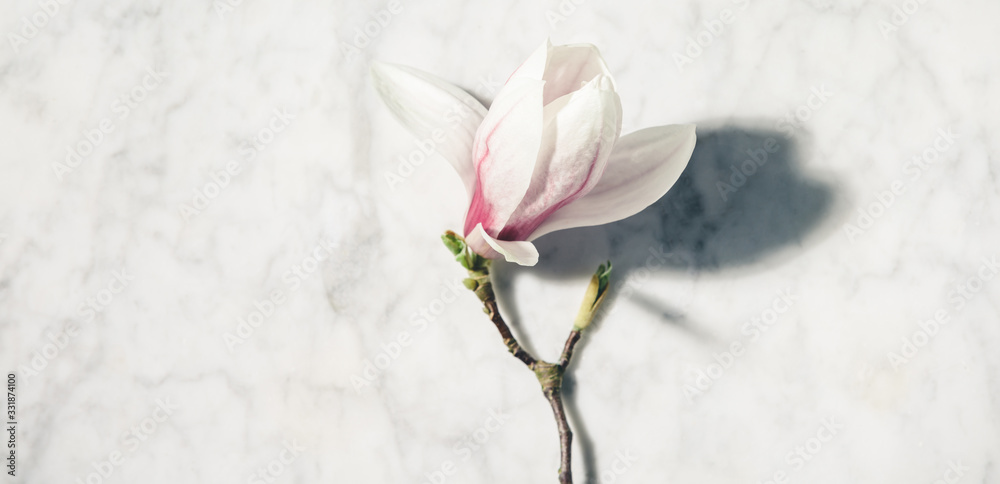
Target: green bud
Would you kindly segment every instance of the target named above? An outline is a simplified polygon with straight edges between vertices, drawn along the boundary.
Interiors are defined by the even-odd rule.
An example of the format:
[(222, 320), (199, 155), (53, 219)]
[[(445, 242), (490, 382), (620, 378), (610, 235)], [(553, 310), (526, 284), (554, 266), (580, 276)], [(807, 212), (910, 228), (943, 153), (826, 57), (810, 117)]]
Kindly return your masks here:
[[(441, 238), (445, 245), (459, 263), (470, 272), (479, 274), (488, 273), (492, 262), (471, 250), (468, 246), (464, 238), (454, 232), (449, 230)], [(474, 286), (469, 288), (475, 290)]]
[(474, 291), (479, 287), (479, 282), (472, 278), (467, 278), (463, 280), (463, 285), (468, 289)]
[(579, 311), (574, 323), (574, 329), (579, 331), (584, 329), (589, 326), (608, 292), (610, 274), (612, 267), (611, 262), (609, 261), (605, 264), (601, 264), (591, 279), (586, 292)]
[(466, 247), (465, 240), (460, 236), (454, 232), (449, 230), (441, 238), (445, 245), (452, 253), (452, 254), (457, 256), (465, 251)]

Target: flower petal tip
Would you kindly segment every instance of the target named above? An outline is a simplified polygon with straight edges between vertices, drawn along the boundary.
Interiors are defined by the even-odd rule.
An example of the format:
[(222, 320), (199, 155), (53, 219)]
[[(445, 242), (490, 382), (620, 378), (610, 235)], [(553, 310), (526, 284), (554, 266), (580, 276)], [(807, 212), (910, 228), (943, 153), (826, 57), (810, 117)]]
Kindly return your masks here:
[[(505, 241), (495, 239), (485, 232), (480, 222), (470, 235), (469, 241), (480, 238), (498, 255), (503, 255), (506, 261), (516, 263), (523, 266), (533, 266), (537, 264), (539, 257), (536, 247), (530, 242), (526, 241)], [(488, 255), (480, 254), (486, 257), (491, 257)]]

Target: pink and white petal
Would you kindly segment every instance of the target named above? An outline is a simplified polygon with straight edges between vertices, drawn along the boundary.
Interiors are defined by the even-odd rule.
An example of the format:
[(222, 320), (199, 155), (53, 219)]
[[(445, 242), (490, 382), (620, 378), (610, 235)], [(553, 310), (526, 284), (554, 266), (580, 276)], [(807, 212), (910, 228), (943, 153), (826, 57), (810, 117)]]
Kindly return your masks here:
[(533, 243), (525, 241), (508, 241), (498, 240), (490, 236), (485, 230), (481, 224), (477, 224), (473, 230), (466, 238), (466, 242), (476, 253), (488, 258), (497, 258), (502, 255), (506, 261), (516, 263), (523, 266), (533, 266), (537, 264), (539, 255)]
[(621, 102), (607, 77), (599, 76), (574, 93), (562, 97), (544, 107), (545, 126), (543, 130), (542, 142), (530, 185), (523, 199), (498, 236), (506, 240), (525, 240), (544, 220), (561, 207), (585, 195), (596, 186), (604, 171), (621, 128)]
[(577, 90), (583, 85), (600, 75), (607, 76), (614, 88), (614, 82), (610, 72), (597, 47), (591, 44), (571, 44), (551, 47), (548, 52), (548, 57), (543, 77), (546, 82), (543, 101), (546, 105), (558, 98)]
[[(488, 110), (478, 101), (462, 89), (432, 75), (411, 67), (374, 62), (371, 67), (371, 73), (378, 93), (394, 115), (418, 140), (431, 139), (435, 146), (434, 150), (447, 160), (459, 175), (471, 197), (475, 182), (475, 172), (472, 160), (472, 148), (476, 132)], [(444, 141), (437, 141), (443, 135)]]
[(464, 225), (464, 232), (467, 236), (478, 223), (482, 223), (487, 232), (496, 235), (517, 207), (527, 191), (538, 154), (542, 133), (542, 107), (541, 100), (544, 81), (519, 78), (511, 81), (501, 90), (479, 128), (472, 148), (477, 182)]
[(538, 80), (542, 80), (546, 67), (549, 51), (552, 47), (551, 41), (547, 38), (544, 43), (531, 54), (511, 75), (507, 80), (508, 84), (512, 79), (521, 78), (526, 78)]
[(465, 241), (472, 251), (481, 256), (490, 259), (496, 259), (503, 255), (493, 249), (491, 245), (485, 240), (488, 236), (482, 228), (482, 224), (477, 224), (472, 231), (465, 235)]
[(618, 140), (604, 173), (593, 190), (584, 196), (556, 211), (537, 228), (526, 240), (532, 240), (553, 231), (576, 227), (599, 225), (621, 220), (637, 213), (660, 199), (678, 179), (688, 164), (696, 142), (695, 125), (687, 124), (648, 128), (627, 135)]

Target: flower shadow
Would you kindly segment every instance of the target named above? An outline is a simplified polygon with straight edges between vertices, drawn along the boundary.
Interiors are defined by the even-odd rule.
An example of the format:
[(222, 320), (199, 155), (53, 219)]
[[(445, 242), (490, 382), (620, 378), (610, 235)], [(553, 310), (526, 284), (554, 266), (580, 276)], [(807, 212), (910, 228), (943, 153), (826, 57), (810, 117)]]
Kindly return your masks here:
[[(675, 185), (662, 198), (634, 216), (606, 225), (557, 231), (535, 240), (541, 259), (534, 268), (501, 263), (494, 272), (496, 285), (509, 287), (522, 273), (548, 279), (584, 279), (604, 261), (611, 260), (613, 264), (611, 302), (620, 295), (615, 290), (635, 272), (668, 272), (692, 278), (703, 272), (759, 271), (799, 254), (811, 240), (831, 232), (836, 196), (833, 182), (813, 173), (806, 174), (801, 167), (798, 144), (806, 141), (803, 135), (789, 136), (785, 133), (747, 123), (713, 125), (699, 123), (698, 140), (689, 164)], [(641, 291), (630, 291), (629, 300), (670, 321), (684, 326), (683, 311), (668, 306)], [(516, 301), (506, 297), (504, 301), (513, 320), (519, 320)]]
[(591, 273), (602, 260), (611, 259), (619, 275), (644, 267), (652, 251), (663, 250), (671, 255), (662, 266), (662, 270), (720, 271), (751, 266), (768, 258), (787, 246), (801, 246), (808, 235), (822, 226), (823, 220), (833, 212), (834, 192), (831, 183), (804, 173), (798, 160), (798, 144), (802, 140), (773, 130), (729, 125), (716, 128), (699, 128), (697, 144), (687, 167), (678, 181), (664, 197), (636, 215), (611, 224), (554, 232), (535, 241), (541, 255), (539, 265), (527, 270), (546, 278), (575, 277)]
[[(685, 172), (665, 196), (636, 215), (611, 224), (553, 232), (535, 241), (541, 257), (537, 266), (525, 268), (503, 263), (494, 274), (496, 283), (510, 287), (522, 273), (550, 279), (584, 279), (606, 260), (613, 262), (612, 285), (604, 309), (612, 308), (625, 291), (629, 301), (694, 337), (710, 339), (696, 324), (685, 318), (682, 301), (667, 302), (663, 296), (649, 293), (630, 281), (658, 273), (670, 273), (673, 278), (693, 282), (702, 272), (760, 272), (802, 252), (806, 246), (832, 231), (837, 198), (833, 182), (816, 173), (803, 171), (799, 158), (799, 144), (808, 141), (801, 133), (787, 133), (760, 127), (768, 124), (742, 122), (721, 124), (699, 123), (697, 144)], [(597, 476), (592, 445), (575, 404), (571, 374), (565, 398), (572, 424), (579, 438), (588, 476)], [(503, 298), (511, 321), (520, 322), (517, 300)], [(586, 358), (586, 334), (576, 358)], [(600, 318), (593, 324), (600, 328)]]

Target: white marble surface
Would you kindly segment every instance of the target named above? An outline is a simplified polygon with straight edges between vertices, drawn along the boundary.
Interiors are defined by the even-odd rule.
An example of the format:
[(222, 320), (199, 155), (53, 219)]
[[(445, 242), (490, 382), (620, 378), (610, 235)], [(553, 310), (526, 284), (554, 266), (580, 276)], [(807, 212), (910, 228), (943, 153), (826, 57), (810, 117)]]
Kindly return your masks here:
[[(417, 148), (370, 88), (366, 65), (373, 59), (409, 64), (452, 80), (487, 101), (509, 72), (548, 35), (555, 43), (590, 42), (601, 47), (621, 90), (625, 132), (656, 124), (698, 122), (700, 142), (682, 183), (654, 207), (614, 225), (555, 233), (538, 241), (543, 261), (534, 269), (496, 268), (505, 310), (530, 349), (551, 360), (560, 348), (590, 272), (605, 258), (616, 263), (615, 294), (605, 318), (579, 348), (568, 399), (576, 433), (576, 482), (813, 483), (1000, 482), (1000, 280), (973, 281), (979, 271), (992, 278), (999, 250), (998, 172), (1000, 3), (927, 1), (889, 33), (896, 1), (578, 1), (268, 2), (249, 0), (224, 11), (206, 2), (5, 2), (0, 9), (6, 47), (0, 50), (0, 363), (17, 375), (17, 477), (2, 481), (25, 483), (403, 483), (554, 482), (558, 450), (555, 426), (533, 376), (507, 353), (472, 295), (454, 285), (463, 275), (437, 239), (442, 230), (461, 228), (464, 193), (447, 163), (431, 157), (391, 188), (384, 177)], [(723, 200), (717, 184), (765, 142), (776, 149), (762, 168)], [(674, 55), (712, 25), (719, 33), (680, 68)], [(380, 17), (385, 24), (367, 43), (357, 32)], [(360, 387), (353, 385), (371, 362), (386, 366)], [(223, 190), (204, 190), (214, 177), (229, 180)], [(85, 153), (63, 168), (70, 146)], [(875, 211), (874, 221), (859, 220), (859, 209)]]

